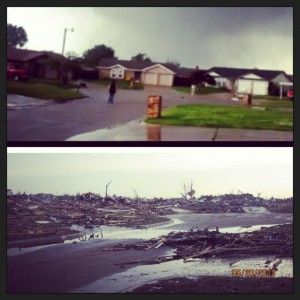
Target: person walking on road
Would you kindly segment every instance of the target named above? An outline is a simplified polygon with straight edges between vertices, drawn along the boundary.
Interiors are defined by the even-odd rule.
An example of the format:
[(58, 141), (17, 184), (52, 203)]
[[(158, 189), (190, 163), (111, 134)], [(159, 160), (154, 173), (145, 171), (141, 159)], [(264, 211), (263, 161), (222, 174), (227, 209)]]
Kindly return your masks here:
[(114, 96), (116, 92), (117, 88), (116, 85), (116, 81), (114, 80), (113, 79), (108, 87), (109, 93), (108, 103), (113, 103)]

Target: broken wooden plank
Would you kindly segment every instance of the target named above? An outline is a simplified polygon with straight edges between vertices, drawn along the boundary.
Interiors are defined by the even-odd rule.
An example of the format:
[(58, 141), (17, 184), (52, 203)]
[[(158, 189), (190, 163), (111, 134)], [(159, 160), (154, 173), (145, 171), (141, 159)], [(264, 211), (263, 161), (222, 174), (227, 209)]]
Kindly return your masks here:
[(164, 239), (161, 239), (159, 243), (154, 247), (154, 249), (158, 249), (165, 243), (166, 239), (167, 238), (162, 238)]
[(198, 257), (208, 253), (211, 252), (212, 247), (211, 245), (209, 246), (202, 251), (189, 256), (185, 258), (185, 260), (191, 258)]

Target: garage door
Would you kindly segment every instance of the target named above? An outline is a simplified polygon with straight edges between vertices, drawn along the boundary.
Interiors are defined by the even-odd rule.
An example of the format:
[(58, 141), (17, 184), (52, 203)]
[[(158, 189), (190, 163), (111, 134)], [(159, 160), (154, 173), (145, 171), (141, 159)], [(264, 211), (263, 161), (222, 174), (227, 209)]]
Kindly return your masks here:
[(155, 85), (157, 84), (156, 80), (157, 78), (157, 74), (155, 73), (145, 73), (144, 78), (144, 84)]
[(247, 80), (245, 80), (241, 79), (237, 81), (237, 87), (238, 93), (251, 93), (254, 95), (268, 95), (268, 83), (267, 81)]
[(268, 82), (266, 81), (253, 81), (253, 95), (268, 95)]
[(158, 84), (162, 86), (172, 86), (173, 76), (173, 75), (164, 74), (160, 74), (159, 77)]
[(252, 89), (252, 80), (243, 80), (241, 79), (237, 81), (237, 92), (240, 93), (250, 93)]

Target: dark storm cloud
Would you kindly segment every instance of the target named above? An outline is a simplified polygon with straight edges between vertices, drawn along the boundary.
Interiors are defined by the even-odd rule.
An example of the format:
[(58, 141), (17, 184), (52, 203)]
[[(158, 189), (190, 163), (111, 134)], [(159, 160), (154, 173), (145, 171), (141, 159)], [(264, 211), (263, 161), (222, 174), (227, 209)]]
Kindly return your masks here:
[[(39, 50), (49, 49), (60, 53), (61, 47), (63, 30), (66, 26), (75, 28), (74, 34), (69, 33), (67, 38), (66, 51), (75, 51), (80, 55), (85, 51), (99, 44), (104, 44), (115, 49), (115, 55), (122, 59), (129, 59), (138, 53), (146, 53), (153, 61), (164, 62), (169, 59), (178, 61), (182, 66), (191, 67), (210, 68), (214, 66), (239, 67), (243, 68), (278, 69), (293, 73), (293, 8), (287, 7), (165, 7), (161, 8), (125, 7), (88, 7), (80, 8), (67, 7), (63, 8), (25, 8), (9, 8), (8, 13), (8, 22), (23, 26), (28, 32), (29, 39), (28, 48)], [(47, 32), (46, 36), (42, 33)]]
[[(106, 17), (110, 17), (116, 20), (120, 19), (125, 24), (131, 24), (130, 29), (135, 26), (144, 28), (145, 25), (149, 27), (157, 25), (163, 31), (172, 27), (180, 31), (180, 27), (189, 27), (190, 31), (205, 29), (206, 30), (225, 32), (239, 32), (245, 29), (258, 27), (263, 28), (271, 24), (282, 24), (278, 29), (278, 33), (291, 34), (290, 30), (293, 23), (293, 8), (285, 7), (226, 7), (204, 7), (194, 8), (184, 7), (182, 8), (168, 7), (163, 8), (91, 8), (96, 14), (100, 13), (101, 15), (105, 14)], [(142, 25), (145, 21), (146, 24)]]
[(274, 68), (286, 69), (285, 65), (292, 65), (293, 17), (293, 9), (277, 7), (253, 7), (233, 8), (229, 7), (197, 8), (167, 8), (93, 8), (95, 14), (116, 21), (125, 32), (116, 44), (117, 53), (124, 58), (129, 58), (136, 53), (144, 52), (157, 61), (164, 61), (168, 59), (173, 59), (178, 61), (183, 65), (190, 67), (197, 65), (207, 68), (217, 65), (221, 66), (244, 67)]
[(280, 34), (286, 34), (291, 35), (291, 28), (293, 20), (293, 12), (292, 8), (278, 8), (261, 7), (257, 8), (253, 7), (248, 7), (246, 8), (209, 8), (205, 9), (206, 14), (208, 18), (212, 17), (211, 21), (207, 20), (211, 25), (211, 29), (215, 31), (219, 30), (222, 32), (240, 32), (245, 30), (248, 31), (249, 29), (256, 28), (271, 30), (267, 27), (271, 24), (280, 24), (280, 27), (276, 28)]

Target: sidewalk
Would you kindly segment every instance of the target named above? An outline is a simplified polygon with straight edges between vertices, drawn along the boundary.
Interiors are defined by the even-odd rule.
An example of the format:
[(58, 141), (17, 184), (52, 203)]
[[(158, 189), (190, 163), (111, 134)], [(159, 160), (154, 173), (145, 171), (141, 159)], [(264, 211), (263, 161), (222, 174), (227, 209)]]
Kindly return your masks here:
[(26, 107), (39, 106), (49, 105), (53, 104), (53, 101), (49, 100), (47, 100), (37, 99), (20, 95), (7, 94), (7, 109), (17, 109)]
[(139, 120), (134, 120), (122, 125), (116, 126), (115, 127), (102, 129), (87, 133), (76, 135), (66, 140), (69, 141), (293, 141), (293, 132), (283, 131), (260, 130), (244, 129), (214, 128), (179, 126), (164, 126), (147, 124)]

